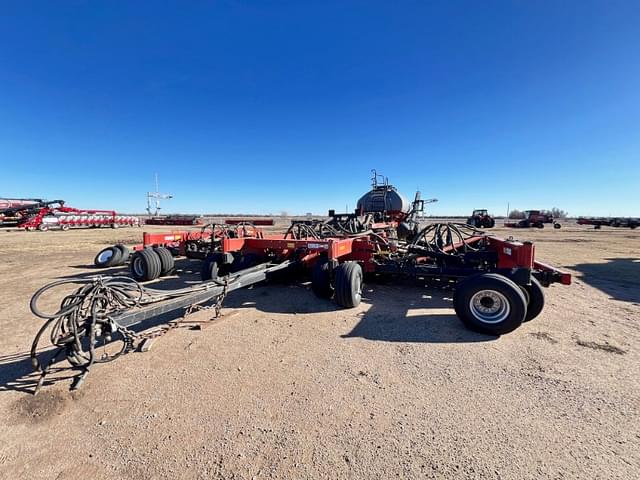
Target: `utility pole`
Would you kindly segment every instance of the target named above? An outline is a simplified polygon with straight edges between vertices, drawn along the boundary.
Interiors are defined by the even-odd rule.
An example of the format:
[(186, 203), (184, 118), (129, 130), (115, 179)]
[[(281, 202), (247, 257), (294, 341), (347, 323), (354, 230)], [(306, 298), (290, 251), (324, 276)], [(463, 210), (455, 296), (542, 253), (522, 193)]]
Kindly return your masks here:
[[(161, 209), (160, 204), (160, 199), (170, 199), (174, 197), (169, 194), (163, 194), (159, 192), (159, 186), (158, 175), (156, 172), (155, 177), (155, 182), (156, 192), (147, 192), (147, 213), (151, 216), (158, 216)], [(155, 199), (155, 213), (152, 215), (151, 208), (152, 199)]]

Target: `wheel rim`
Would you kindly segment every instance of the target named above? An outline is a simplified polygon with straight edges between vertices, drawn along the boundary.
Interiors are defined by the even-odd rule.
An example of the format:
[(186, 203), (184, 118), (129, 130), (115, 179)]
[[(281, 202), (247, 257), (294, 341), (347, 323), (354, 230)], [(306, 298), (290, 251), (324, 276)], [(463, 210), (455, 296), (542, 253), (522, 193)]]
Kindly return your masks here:
[(133, 262), (133, 269), (135, 274), (139, 277), (143, 277), (144, 275), (144, 268), (142, 260), (140, 257), (136, 257)]
[(98, 262), (101, 263), (105, 263), (110, 259), (112, 258), (113, 254), (112, 250), (109, 249), (102, 252), (98, 255)]
[(474, 317), (483, 323), (494, 324), (499, 323), (506, 319), (510, 313), (511, 308), (508, 300), (502, 293), (495, 290), (480, 290), (471, 297), (469, 304), (470, 310)]

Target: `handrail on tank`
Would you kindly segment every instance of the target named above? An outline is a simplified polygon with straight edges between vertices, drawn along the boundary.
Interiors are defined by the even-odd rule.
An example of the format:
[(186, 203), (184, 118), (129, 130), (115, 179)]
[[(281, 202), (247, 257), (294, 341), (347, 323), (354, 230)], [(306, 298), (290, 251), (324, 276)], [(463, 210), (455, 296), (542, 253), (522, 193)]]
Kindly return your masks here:
[[(372, 177), (372, 188), (375, 188), (374, 189), (380, 185), (385, 186), (383, 187), (388, 187), (389, 183), (388, 182), (388, 177), (385, 176), (381, 174), (377, 174), (376, 168), (371, 170), (373, 176)], [(382, 184), (378, 184), (378, 178), (382, 178)]]

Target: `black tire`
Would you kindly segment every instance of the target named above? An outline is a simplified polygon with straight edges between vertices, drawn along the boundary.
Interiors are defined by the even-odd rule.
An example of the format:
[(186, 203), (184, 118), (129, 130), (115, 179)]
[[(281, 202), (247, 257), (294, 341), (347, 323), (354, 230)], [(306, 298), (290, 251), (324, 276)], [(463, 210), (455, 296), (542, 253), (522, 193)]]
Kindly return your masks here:
[(201, 281), (208, 281), (217, 279), (219, 275), (219, 271), (218, 264), (214, 258), (208, 257), (203, 261), (201, 268)]
[(553, 228), (555, 229), (559, 229), (561, 228), (561, 224), (557, 223), (554, 223)]
[(363, 280), (363, 274), (362, 269), (357, 262), (350, 261), (340, 264), (335, 270), (335, 299), (338, 305), (347, 308), (357, 307), (361, 303)]
[(508, 333), (518, 328), (524, 320), (527, 314), (527, 301), (522, 291), (513, 281), (499, 274), (482, 274), (469, 277), (458, 284), (454, 292), (453, 301), (456, 314), (469, 330), (491, 335), (500, 335)]
[(60, 227), (62, 231), (67, 231), (71, 228), (70, 227), (68, 224), (64, 223), (60, 225), (62, 226)]
[(495, 219), (492, 218), (488, 220), (487, 228), (493, 228), (495, 225)]
[(318, 260), (312, 268), (312, 290), (318, 297), (328, 299), (332, 298), (334, 293), (331, 283), (331, 275), (328, 262), (325, 258), (324, 260)]
[(209, 253), (203, 261), (201, 267), (201, 281), (207, 281), (228, 275), (230, 272), (231, 265), (224, 263), (223, 255), (217, 252)]
[(519, 286), (525, 294), (525, 298), (527, 302), (527, 312), (523, 321), (527, 322), (534, 319), (541, 313), (544, 308), (545, 302), (545, 296), (543, 288), (539, 281), (535, 277), (531, 276), (531, 285)]
[(123, 265), (127, 263), (129, 261), (131, 253), (129, 249), (129, 248), (122, 244), (117, 244), (116, 243), (115, 248), (119, 249), (121, 253), (121, 257), (119, 263), (119, 265)]
[(48, 225), (42, 223), (37, 226), (38, 230), (44, 232), (48, 231), (49, 229)]
[(164, 247), (155, 247), (154, 250), (158, 256), (160, 260), (161, 268), (160, 272), (160, 276), (170, 275), (175, 269), (175, 264), (174, 259), (170, 251)]
[(152, 248), (145, 248), (142, 250), (135, 252), (131, 258), (130, 268), (133, 278), (139, 281), (147, 281), (156, 279), (160, 276), (161, 268), (161, 263), (160, 258)]
[(536, 228), (540, 228), (540, 229), (544, 228), (544, 224), (541, 222), (537, 222), (535, 225)]
[(120, 250), (113, 246), (112, 247), (108, 247), (100, 251), (96, 256), (94, 260), (94, 265), (99, 268), (104, 268), (111, 267), (119, 265), (121, 254)]

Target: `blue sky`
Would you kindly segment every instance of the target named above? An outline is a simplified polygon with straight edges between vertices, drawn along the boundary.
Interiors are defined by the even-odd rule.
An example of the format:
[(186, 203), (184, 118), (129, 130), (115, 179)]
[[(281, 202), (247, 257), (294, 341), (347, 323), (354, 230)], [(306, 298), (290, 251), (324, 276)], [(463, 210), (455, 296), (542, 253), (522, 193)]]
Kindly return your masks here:
[(465, 214), (480, 206), (502, 214), (508, 202), (517, 209), (560, 207), (576, 215), (640, 215), (640, 2), (634, 1), (529, 1), (356, 2), (336, 1), (101, 2), (97, 1), (3, 2), (0, 25), (0, 196), (62, 198), (75, 207), (142, 211), (156, 171), (160, 176), (161, 190), (174, 194), (164, 210), (186, 212), (323, 213), (329, 208), (351, 208), (368, 187), (371, 167), (379, 170), (410, 197), (418, 186), (426, 197), (440, 198), (429, 210), (435, 214)]

